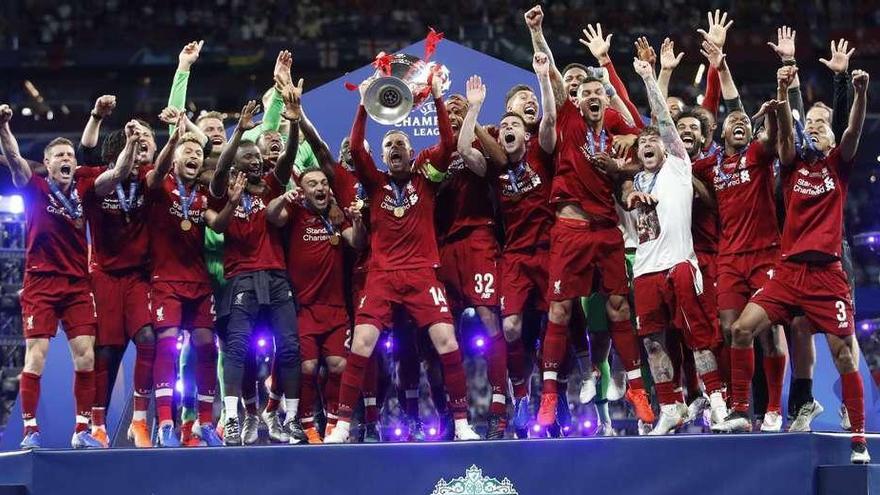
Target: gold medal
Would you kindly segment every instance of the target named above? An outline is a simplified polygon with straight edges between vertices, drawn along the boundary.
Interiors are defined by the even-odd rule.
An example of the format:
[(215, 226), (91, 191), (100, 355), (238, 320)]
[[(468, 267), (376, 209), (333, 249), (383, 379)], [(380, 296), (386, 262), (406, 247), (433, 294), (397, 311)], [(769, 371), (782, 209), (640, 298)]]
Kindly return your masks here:
[(365, 204), (364, 200), (359, 198), (359, 199), (356, 200), (355, 204), (355, 208), (358, 210), (360, 210), (364, 208)]
[(191, 230), (192, 226), (192, 222), (189, 219), (185, 219), (181, 221), (180, 226), (182, 230), (186, 232)]
[(340, 242), (340, 237), (339, 233), (334, 233), (330, 236), (329, 241), (332, 246), (337, 246)]
[(394, 216), (398, 218), (402, 218), (405, 214), (405, 210), (403, 206), (398, 206), (394, 208), (393, 212)]
[(84, 226), (84, 222), (83, 222), (82, 218), (76, 218), (74, 221), (74, 225), (76, 229), (82, 230)]

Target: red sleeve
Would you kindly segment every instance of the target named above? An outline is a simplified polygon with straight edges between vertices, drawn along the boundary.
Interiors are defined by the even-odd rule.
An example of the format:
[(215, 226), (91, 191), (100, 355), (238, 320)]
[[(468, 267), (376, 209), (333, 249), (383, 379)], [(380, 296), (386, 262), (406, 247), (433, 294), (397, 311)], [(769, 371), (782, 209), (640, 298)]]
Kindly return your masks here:
[(208, 209), (218, 212), (224, 208), (228, 200), (226, 194), (220, 198), (216, 198), (210, 194), (204, 195), (207, 199), (207, 205)]
[(717, 116), (721, 94), (720, 86), (720, 77), (716, 68), (710, 66), (707, 76), (707, 82), (705, 95), (701, 106), (717, 117)]
[(456, 144), (454, 134), (448, 116), (448, 112), (442, 99), (436, 97), (434, 101), (436, 106), (438, 121), (438, 127), (440, 135), (440, 140), (439, 147), (434, 157), (437, 160), (434, 166), (438, 171), (445, 172), (448, 168), (451, 156), (456, 149)]
[(610, 60), (603, 67), (608, 71), (609, 79), (611, 84), (626, 106), (636, 126), (640, 129), (644, 127), (644, 123), (640, 114), (637, 108), (630, 99), (626, 87), (616, 72), (614, 65)]
[(273, 199), (281, 195), (285, 192), (285, 187), (281, 184), (279, 180), (276, 176), (274, 172), (269, 172), (264, 178), (265, 181), (268, 188), (268, 196), (269, 200)]
[[(620, 112), (612, 108), (607, 108), (604, 115), (604, 128), (613, 135), (624, 135), (635, 134), (637, 135), (641, 132), (639, 127), (630, 125), (626, 121)], [(640, 118), (638, 122), (642, 122)]]
[(371, 190), (382, 181), (381, 173), (377, 170), (372, 157), (363, 145), (365, 136), (366, 119), (367, 115), (363, 105), (359, 105), (355, 118), (350, 137), (350, 148), (357, 176), (367, 190)]

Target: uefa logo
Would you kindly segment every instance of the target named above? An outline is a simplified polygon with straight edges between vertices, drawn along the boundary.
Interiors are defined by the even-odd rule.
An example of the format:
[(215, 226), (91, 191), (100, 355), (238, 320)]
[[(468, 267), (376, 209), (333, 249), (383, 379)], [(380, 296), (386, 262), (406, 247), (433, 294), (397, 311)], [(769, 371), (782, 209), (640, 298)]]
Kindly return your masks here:
[(443, 478), (437, 483), (434, 490), (430, 495), (451, 495), (455, 494), (480, 495), (518, 495), (518, 493), (509, 479), (505, 478), (500, 481), (496, 478), (491, 478), (483, 475), (482, 469), (473, 464), (471, 467), (466, 470), (465, 476), (453, 479), (447, 482)]

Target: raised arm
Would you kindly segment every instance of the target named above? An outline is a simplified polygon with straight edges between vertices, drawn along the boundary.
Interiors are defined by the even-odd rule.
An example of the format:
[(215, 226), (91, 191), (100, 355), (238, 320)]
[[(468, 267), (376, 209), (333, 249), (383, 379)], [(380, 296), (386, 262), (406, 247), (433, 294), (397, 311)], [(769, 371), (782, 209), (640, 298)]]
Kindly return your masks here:
[(146, 180), (147, 188), (152, 189), (158, 188), (161, 184), (163, 179), (172, 169), (174, 151), (180, 138), (185, 134), (185, 127), (183, 123), (183, 112), (178, 112), (178, 122), (175, 128), (175, 132), (169, 134), (169, 138), (165, 145), (160, 152), (155, 163), (155, 168), (146, 175)]
[(539, 126), (538, 135), (540, 147), (548, 154), (552, 154), (555, 150), (557, 134), (556, 135), (557, 108), (555, 100), (555, 95), (551, 87), (550, 74), (550, 63), (549, 58), (543, 53), (539, 53), (534, 54), (533, 63), (533, 67), (538, 78), (541, 95), (541, 106), (543, 114)]
[(137, 121), (133, 120), (126, 124), (124, 131), (126, 136), (126, 142), (122, 151), (117, 157), (114, 167), (106, 170), (97, 177), (94, 185), (95, 193), (98, 197), (102, 197), (112, 192), (115, 187), (131, 174), (134, 164), (134, 154), (141, 141), (146, 130), (141, 127)]
[(313, 151), (316, 157), (320, 167), (331, 182), (335, 174), (336, 161), (333, 156), (326, 142), (322, 139), (313, 123), (308, 118), (303, 109), (299, 126), (306, 142)]
[(567, 97), (563, 82), (562, 75), (556, 65), (551, 51), (542, 31), (542, 25), (544, 14), (540, 5), (537, 5), (525, 13), (525, 20), (530, 32), (534, 53), (545, 53), (549, 59), (550, 71), (551, 88), (555, 96), (555, 100), (560, 107)]
[(356, 175), (366, 191), (371, 191), (380, 184), (383, 179), (382, 174), (376, 168), (374, 160), (364, 145), (365, 134), (367, 115), (364, 105), (364, 93), (371, 80), (367, 79), (360, 86), (360, 100), (355, 117), (350, 136), (350, 150)]
[[(793, 66), (796, 64), (795, 58), (796, 44), (795, 46), (796, 35), (796, 31), (787, 26), (781, 26), (777, 31), (777, 43), (769, 42), (766, 44), (770, 46), (779, 57), (782, 65)], [(805, 114), (802, 95), (800, 89), (800, 85), (799, 76), (796, 76), (789, 86), (786, 99), (792, 112), (797, 111), (798, 120), (803, 124), (805, 123)]]
[(26, 160), (21, 156), (17, 141), (12, 132), (9, 123), (12, 117), (13, 112), (10, 106), (3, 103), (0, 107), (0, 148), (7, 160), (7, 165), (11, 172), (13, 183), (16, 187), (20, 188), (26, 186), (32, 177), (32, 171)]
[(267, 131), (274, 131), (279, 129), (284, 105), (282, 94), (283, 88), (292, 83), (290, 72), (292, 65), (292, 56), (290, 52), (286, 50), (282, 50), (277, 57), (273, 72), (273, 76), (275, 84), (271, 91), (270, 102), (263, 115), (260, 124), (256, 127), (247, 131), (244, 135), (244, 139), (250, 140), (256, 142), (260, 135)]
[(246, 173), (239, 172), (228, 185), (227, 194), (227, 201), (222, 209), (218, 212), (209, 208), (205, 214), (205, 219), (208, 226), (217, 233), (225, 233), (231, 223), (235, 210), (240, 203), (242, 195), (247, 185)]
[(841, 147), (840, 154), (841, 160), (846, 163), (851, 162), (855, 157), (857, 150), (865, 119), (867, 100), (867, 91), (869, 80), (869, 74), (862, 70), (854, 70), (852, 74), (852, 81), (854, 92), (854, 97), (850, 113), (848, 125), (841, 138), (839, 146)]
[(830, 61), (820, 57), (819, 61), (834, 72), (833, 81), (832, 118), (831, 127), (835, 137), (841, 138), (849, 122), (850, 112), (850, 78), (848, 72), (849, 61), (856, 48), (849, 48), (849, 42), (843, 38), (838, 41), (832, 40), (830, 45), (831, 51)]
[(303, 80), (299, 79), (297, 85), (289, 84), (284, 87), (282, 94), (285, 106), (284, 117), (290, 121), (287, 142), (284, 151), (279, 158), (275, 170), (275, 174), (281, 184), (286, 184), (290, 179), (299, 145), (299, 135), (302, 112), (301, 99), (303, 87)]
[(232, 165), (243, 136), (246, 131), (253, 129), (256, 125), (252, 119), (257, 111), (258, 106), (255, 100), (251, 100), (242, 108), (239, 121), (232, 137), (222, 151), (209, 187), (211, 195), (215, 197), (222, 197), (223, 193), (227, 190), (228, 172)]
[[(191, 67), (197, 60), (204, 43), (204, 40), (189, 42), (181, 51), (178, 58), (179, 62), (172, 82), (172, 86), (169, 95), (168, 106), (179, 110), (185, 113), (185, 107), (188, 82)], [(169, 125), (169, 134), (174, 133), (175, 129), (175, 125)]]
[(297, 187), (294, 188), (271, 200), (266, 209), (266, 220), (270, 223), (278, 227), (282, 227), (287, 224), (289, 218), (289, 214), (287, 210), (287, 206), (296, 204), (301, 201), (302, 197), (301, 190)]
[[(794, 162), (796, 155), (794, 130), (790, 103), (787, 101), (788, 87), (792, 82), (797, 72), (797, 66), (783, 66), (777, 70), (777, 102), (775, 110), (776, 120), (776, 147), (780, 165), (787, 166)], [(761, 107), (761, 112), (766, 112), (773, 103), (766, 103)], [(775, 141), (769, 141), (771, 146)]]
[(474, 75), (469, 78), (466, 84), (466, 95), (468, 103), (468, 110), (461, 126), (457, 146), (457, 150), (468, 168), (481, 177), (486, 176), (487, 166), (486, 160), (482, 153), (473, 147), (477, 119), (486, 95), (486, 88), (479, 76)]
[(674, 122), (669, 111), (666, 101), (661, 92), (654, 75), (653, 70), (649, 63), (636, 58), (633, 63), (635, 71), (643, 80), (645, 84), (652, 114), (657, 123), (661, 138), (671, 154), (689, 161), (687, 151), (678, 133)]
[(661, 45), (660, 52), (660, 63), (661, 69), (658, 78), (658, 85), (664, 98), (669, 96), (668, 88), (671, 76), (680, 63), (685, 53), (681, 51), (677, 56), (675, 53), (674, 42), (667, 37)]
[(102, 119), (111, 115), (116, 105), (116, 97), (113, 95), (103, 95), (96, 100), (94, 107), (90, 114), (90, 117), (83, 131), (80, 141), (81, 146), (87, 148), (95, 148), (98, 143)]
[(742, 104), (739, 97), (739, 94), (726, 61), (726, 55), (717, 46), (712, 43), (707, 41), (702, 42), (701, 54), (706, 57), (711, 67), (717, 69), (721, 83), (721, 92), (729, 111), (739, 110), (743, 110)]
[(351, 226), (343, 230), (341, 235), (352, 248), (358, 250), (362, 250), (367, 245), (367, 234), (361, 210), (353, 205), (345, 207), (345, 215), (351, 221)]

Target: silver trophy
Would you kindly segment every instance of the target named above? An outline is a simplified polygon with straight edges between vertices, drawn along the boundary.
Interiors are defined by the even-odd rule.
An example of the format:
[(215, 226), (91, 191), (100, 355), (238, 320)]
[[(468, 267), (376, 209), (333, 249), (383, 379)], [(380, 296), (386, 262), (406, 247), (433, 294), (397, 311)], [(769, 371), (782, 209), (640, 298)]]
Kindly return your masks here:
[(376, 61), (377, 70), (371, 77), (372, 81), (367, 88), (364, 95), (364, 105), (367, 112), (374, 121), (386, 125), (394, 125), (404, 120), (410, 112), (431, 98), (431, 77), (440, 77), (444, 92), (450, 85), (448, 68), (435, 62), (426, 62), (414, 55), (400, 53), (391, 55), (380, 55)]

